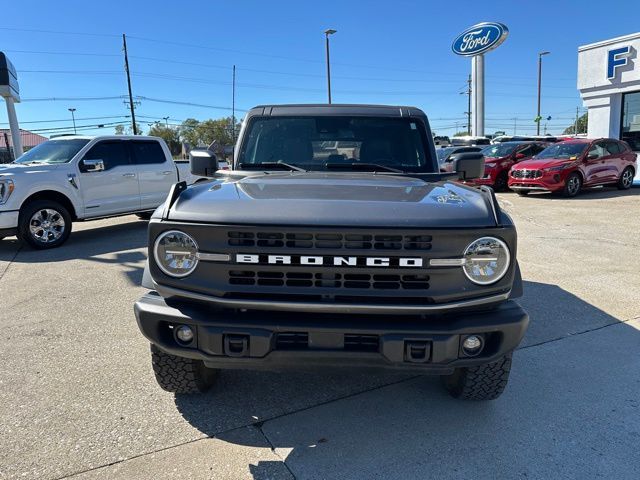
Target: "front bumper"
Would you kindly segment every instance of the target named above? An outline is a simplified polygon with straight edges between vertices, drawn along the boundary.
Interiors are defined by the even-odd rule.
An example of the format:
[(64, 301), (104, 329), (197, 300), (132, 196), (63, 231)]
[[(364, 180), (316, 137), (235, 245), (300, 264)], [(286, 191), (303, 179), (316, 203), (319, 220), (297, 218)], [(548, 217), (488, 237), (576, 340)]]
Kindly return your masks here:
[[(444, 315), (403, 317), (373, 315), (325, 314), (290, 312), (220, 310), (203, 303), (168, 301), (153, 292), (142, 297), (134, 306), (139, 328), (146, 338), (164, 351), (178, 356), (202, 360), (210, 368), (273, 369), (292, 368), (337, 367), (379, 368), (441, 375), (450, 373), (457, 367), (488, 363), (512, 351), (520, 342), (528, 325), (528, 315), (515, 301), (507, 301), (491, 310)], [(460, 347), (463, 336), (469, 334), (484, 335), (485, 345), (480, 355), (471, 358), (464, 355)], [(186, 345), (179, 342), (173, 334), (177, 325), (188, 325), (195, 333), (193, 341)]]
[(15, 210), (16, 211), (0, 211), (0, 237), (10, 236), (15, 235), (17, 231), (19, 211)]
[(516, 178), (512, 176), (509, 176), (508, 185), (509, 189), (517, 191), (518, 190), (544, 191), (555, 192), (563, 189), (565, 185), (565, 176), (560, 173), (545, 173), (543, 176), (535, 178)]

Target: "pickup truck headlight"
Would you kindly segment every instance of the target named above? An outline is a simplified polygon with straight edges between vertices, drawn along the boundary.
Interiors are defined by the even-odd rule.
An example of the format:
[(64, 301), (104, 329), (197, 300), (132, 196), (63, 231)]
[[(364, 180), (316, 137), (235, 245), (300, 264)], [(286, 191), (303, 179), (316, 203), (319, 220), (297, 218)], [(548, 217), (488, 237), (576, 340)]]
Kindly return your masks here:
[(185, 277), (192, 273), (195, 269), (198, 263), (198, 248), (197, 244), (193, 238), (185, 233), (177, 230), (164, 232), (156, 239), (154, 247), (154, 257), (159, 268), (166, 274), (173, 277)]
[(488, 285), (496, 282), (502, 278), (506, 273), (508, 269), (510, 261), (510, 253), (508, 247), (503, 241), (493, 237), (483, 237), (474, 241), (465, 249), (464, 256), (465, 261), (463, 268), (465, 275), (474, 283), (481, 285)]
[(5, 204), (14, 189), (14, 182), (9, 179), (0, 179), (0, 204)]

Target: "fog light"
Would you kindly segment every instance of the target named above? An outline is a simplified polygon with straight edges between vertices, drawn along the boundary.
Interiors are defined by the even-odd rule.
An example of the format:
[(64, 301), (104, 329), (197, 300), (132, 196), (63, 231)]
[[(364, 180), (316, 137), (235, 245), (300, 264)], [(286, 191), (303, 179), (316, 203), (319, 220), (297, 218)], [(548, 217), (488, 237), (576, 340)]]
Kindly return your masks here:
[(178, 339), (179, 340), (184, 343), (188, 343), (192, 341), (194, 337), (194, 335), (193, 330), (189, 327), (185, 325), (180, 325), (176, 330), (175, 334)]
[(465, 354), (469, 356), (473, 356), (477, 355), (481, 351), (483, 344), (482, 338), (478, 336), (474, 335), (470, 335), (464, 339), (462, 345), (462, 349)]

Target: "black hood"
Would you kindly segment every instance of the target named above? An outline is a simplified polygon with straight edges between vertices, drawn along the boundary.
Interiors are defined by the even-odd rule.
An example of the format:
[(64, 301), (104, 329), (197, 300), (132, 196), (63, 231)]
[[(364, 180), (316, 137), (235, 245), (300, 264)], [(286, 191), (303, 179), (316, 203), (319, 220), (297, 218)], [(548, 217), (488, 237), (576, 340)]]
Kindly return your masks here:
[(399, 227), (485, 227), (496, 226), (488, 195), (476, 189), (447, 181), (427, 183), (419, 179), (398, 175), (359, 173), (284, 172), (225, 179), (191, 187), (181, 194), (168, 214), (170, 220), (204, 223), (265, 225), (270, 224), (285, 225)]

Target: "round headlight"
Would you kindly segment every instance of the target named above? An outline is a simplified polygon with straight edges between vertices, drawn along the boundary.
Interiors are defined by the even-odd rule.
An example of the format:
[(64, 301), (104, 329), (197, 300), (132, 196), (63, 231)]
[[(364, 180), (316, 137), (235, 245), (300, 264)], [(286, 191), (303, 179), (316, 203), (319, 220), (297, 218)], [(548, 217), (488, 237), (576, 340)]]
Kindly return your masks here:
[(192, 273), (196, 268), (198, 261), (198, 247), (194, 239), (185, 233), (180, 231), (168, 231), (161, 234), (155, 241), (154, 254), (156, 262), (159, 268), (166, 274), (173, 277), (184, 277)]
[(480, 285), (488, 285), (496, 282), (504, 276), (508, 269), (510, 261), (510, 253), (506, 244), (501, 240), (491, 237), (483, 237), (472, 242), (466, 249), (464, 253), (464, 258), (465, 262), (463, 268), (465, 275), (473, 282)]

